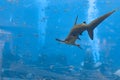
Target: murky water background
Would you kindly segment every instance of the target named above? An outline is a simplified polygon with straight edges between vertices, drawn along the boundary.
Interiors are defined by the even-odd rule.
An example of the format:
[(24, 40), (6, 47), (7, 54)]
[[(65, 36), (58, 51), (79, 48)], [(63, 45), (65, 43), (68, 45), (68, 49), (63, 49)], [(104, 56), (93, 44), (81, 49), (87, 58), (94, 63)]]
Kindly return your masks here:
[[(0, 76), (0, 80), (120, 80), (120, 61), (119, 59), (120, 55), (119, 51), (120, 47), (120, 22), (119, 24), (120, 18), (120, 0), (99, 0), (101, 1), (95, 0), (1, 0), (0, 3)], [(76, 16), (78, 15), (78, 19), (77, 24), (81, 24), (84, 20), (88, 24), (94, 19), (110, 11), (115, 9), (119, 9), (104, 21), (95, 29), (94, 34), (94, 40), (90, 40), (87, 32), (85, 31), (77, 42), (80, 44), (83, 49), (80, 49), (75, 46), (68, 45), (60, 43), (55, 40), (56, 38), (65, 39), (74, 24)]]

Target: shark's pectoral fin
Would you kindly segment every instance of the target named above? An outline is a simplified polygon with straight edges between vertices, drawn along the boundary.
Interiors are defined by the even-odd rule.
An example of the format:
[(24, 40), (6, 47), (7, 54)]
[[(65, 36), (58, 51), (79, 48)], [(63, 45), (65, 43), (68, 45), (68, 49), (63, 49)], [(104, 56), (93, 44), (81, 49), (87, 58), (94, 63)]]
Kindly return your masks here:
[(93, 30), (87, 30), (90, 38), (93, 40), (94, 33)]
[(72, 44), (74, 45), (81, 49), (83, 48), (78, 44)]

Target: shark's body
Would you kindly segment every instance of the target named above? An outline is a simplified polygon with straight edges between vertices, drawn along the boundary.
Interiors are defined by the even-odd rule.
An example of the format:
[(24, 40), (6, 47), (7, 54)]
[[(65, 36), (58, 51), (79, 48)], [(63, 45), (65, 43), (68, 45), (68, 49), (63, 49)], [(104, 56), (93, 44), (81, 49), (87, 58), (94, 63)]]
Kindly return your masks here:
[(117, 10), (113, 10), (113, 11), (107, 13), (100, 17), (99, 17), (88, 24), (85, 23), (87, 22), (84, 22), (80, 24), (75, 24), (77, 23), (78, 15), (76, 18), (75, 23), (69, 34), (66, 38), (65, 40), (55, 39), (58, 41), (63, 42), (67, 44), (74, 45), (80, 47), (80, 45), (75, 43), (77, 39), (81, 39), (79, 37), (80, 34), (81, 36), (83, 32), (87, 30), (90, 38), (93, 40), (93, 34), (94, 34), (93, 30), (103, 21), (113, 13)]

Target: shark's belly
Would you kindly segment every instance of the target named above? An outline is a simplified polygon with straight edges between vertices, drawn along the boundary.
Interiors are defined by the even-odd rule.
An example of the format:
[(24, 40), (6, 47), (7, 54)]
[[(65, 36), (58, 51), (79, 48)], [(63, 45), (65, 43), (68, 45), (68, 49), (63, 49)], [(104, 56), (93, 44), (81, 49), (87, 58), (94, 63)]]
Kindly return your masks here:
[(76, 36), (68, 36), (65, 40), (67, 44), (74, 44), (77, 38)]
[(80, 28), (76, 29), (71, 30), (70, 34), (68, 35), (76, 36), (81, 35), (83, 31), (87, 30), (86, 29)]
[(76, 39), (77, 38), (71, 38), (70, 40), (69, 38), (69, 43), (75, 43)]

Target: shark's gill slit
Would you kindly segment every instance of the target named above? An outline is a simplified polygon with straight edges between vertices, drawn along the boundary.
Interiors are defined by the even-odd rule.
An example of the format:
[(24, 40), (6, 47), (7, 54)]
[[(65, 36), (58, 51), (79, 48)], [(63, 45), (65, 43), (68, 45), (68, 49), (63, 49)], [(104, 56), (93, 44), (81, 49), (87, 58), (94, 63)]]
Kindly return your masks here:
[[(99, 61), (100, 60), (100, 56), (99, 51), (100, 50), (99, 46), (98, 42), (99, 44), (98, 33), (97, 27), (94, 31), (94, 41), (88, 40), (90, 41), (91, 49), (92, 47), (92, 52), (94, 60), (95, 63)], [(87, 18), (88, 22), (92, 21), (95, 17), (96, 19), (96, 17), (98, 13), (98, 11), (96, 5), (96, 0), (88, 0), (89, 3), (87, 4), (89, 5), (88, 12), (88, 17)]]
[(45, 43), (46, 32), (47, 22), (45, 9), (48, 5), (48, 1), (46, 0), (38, 0), (38, 2), (40, 2), (39, 12), (40, 16), (39, 15), (40, 22), (38, 22), (39, 24), (38, 31), (39, 29), (39, 33), (40, 37), (39, 35), (39, 41), (41, 45), (39, 46), (43, 47)]

